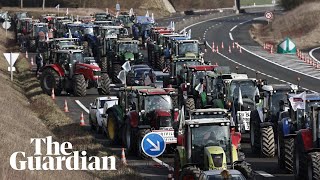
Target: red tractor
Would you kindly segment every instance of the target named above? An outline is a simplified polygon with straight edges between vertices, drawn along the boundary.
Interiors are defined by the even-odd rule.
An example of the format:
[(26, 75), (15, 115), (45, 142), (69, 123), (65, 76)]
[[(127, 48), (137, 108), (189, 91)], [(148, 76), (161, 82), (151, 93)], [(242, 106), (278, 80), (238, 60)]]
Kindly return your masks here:
[(177, 141), (174, 135), (173, 125), (174, 121), (177, 121), (178, 113), (178, 109), (174, 109), (171, 97), (173, 90), (172, 88), (161, 89), (145, 86), (132, 86), (120, 91), (119, 103), (111, 108), (108, 109), (107, 113), (108, 117), (107, 124), (107, 133), (111, 141), (119, 144), (121, 141), (128, 151), (136, 154), (142, 158), (146, 158), (146, 156), (143, 152), (141, 146), (141, 141), (146, 134), (150, 132), (155, 132), (161, 134), (164, 138), (167, 145), (166, 151), (174, 150)]
[(41, 69), (41, 74), (40, 81), (42, 90), (46, 93), (50, 95), (53, 88), (56, 95), (60, 95), (62, 91), (65, 91), (76, 96), (85, 96), (87, 89), (94, 87), (98, 89), (99, 94), (105, 95), (110, 93), (110, 81), (109, 77), (107, 73), (102, 73), (100, 67), (96, 64), (94, 60), (86, 60), (83, 56), (83, 51), (79, 49), (63, 49), (59, 50), (52, 50), (51, 57), (48, 64)]

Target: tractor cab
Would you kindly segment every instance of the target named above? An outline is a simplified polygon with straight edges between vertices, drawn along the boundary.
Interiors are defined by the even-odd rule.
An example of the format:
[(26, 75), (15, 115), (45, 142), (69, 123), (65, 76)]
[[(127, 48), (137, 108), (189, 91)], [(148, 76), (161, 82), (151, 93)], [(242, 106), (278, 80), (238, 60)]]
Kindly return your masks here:
[(201, 58), (202, 56), (202, 54), (200, 50), (200, 44), (198, 40), (176, 40), (173, 50), (172, 55), (176, 57), (176, 58), (185, 57)]
[(107, 13), (97, 13), (93, 15), (95, 16), (94, 17), (95, 21), (110, 21), (114, 18), (113, 17), (111, 14)]
[(32, 33), (33, 32), (32, 36), (36, 38), (36, 37), (40, 38), (38, 39), (43, 41), (46, 40), (46, 37), (49, 30), (48, 25), (47, 23), (34, 23), (33, 25), (33, 29)]

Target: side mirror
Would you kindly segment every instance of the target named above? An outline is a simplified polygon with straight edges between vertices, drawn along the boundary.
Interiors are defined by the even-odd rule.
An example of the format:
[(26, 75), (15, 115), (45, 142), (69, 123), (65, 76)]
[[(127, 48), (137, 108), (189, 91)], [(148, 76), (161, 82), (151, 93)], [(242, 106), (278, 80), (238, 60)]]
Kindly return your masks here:
[(177, 138), (178, 137), (179, 127), (179, 122), (178, 121), (174, 121), (172, 125), (174, 130), (174, 137)]
[(260, 99), (260, 97), (261, 96), (257, 95), (255, 97), (255, 103), (259, 103)]

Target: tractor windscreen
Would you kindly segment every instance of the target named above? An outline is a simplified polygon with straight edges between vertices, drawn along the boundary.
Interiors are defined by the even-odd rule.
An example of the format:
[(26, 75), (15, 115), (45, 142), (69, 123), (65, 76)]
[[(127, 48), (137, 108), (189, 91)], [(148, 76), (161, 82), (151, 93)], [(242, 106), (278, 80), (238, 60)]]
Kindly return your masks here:
[(280, 101), (283, 101), (285, 105), (288, 105), (289, 104), (288, 101), (287, 91), (278, 91), (274, 93), (271, 98), (270, 109), (270, 110), (273, 115), (275, 115), (279, 112), (280, 108)]
[(187, 53), (192, 53), (196, 55), (199, 54), (199, 47), (197, 43), (191, 42), (193, 43), (180, 43), (179, 46), (179, 50), (178, 54), (179, 56), (183, 55), (183, 56)]
[(72, 62), (78, 62), (83, 63), (84, 62), (83, 53), (81, 52), (74, 52), (73, 54), (72, 52), (71, 59), (72, 60), (74, 61)]
[(82, 29), (78, 26), (71, 26), (67, 27), (70, 29), (72, 35), (79, 34), (80, 34), (81, 30)]
[(180, 72), (184, 67), (184, 65), (189, 66), (196, 65), (200, 65), (200, 62), (198, 61), (176, 61), (175, 64), (176, 69), (175, 67), (175, 73), (174, 75), (180, 74)]
[(206, 90), (210, 91), (211, 89), (211, 83), (210, 79), (208, 79), (207, 75), (206, 77), (207, 73), (204, 71), (197, 71), (193, 73), (193, 83), (192, 81), (193, 87), (199, 86), (198, 85), (201, 83), (205, 86), (204, 91)]
[(168, 95), (149, 95), (151, 96), (146, 96), (144, 100), (145, 104), (145, 111), (148, 112), (155, 110), (171, 110), (173, 105), (172, 106), (172, 101), (170, 96)]
[(138, 49), (138, 44), (132, 43), (122, 43), (120, 44), (119, 45), (119, 52), (127, 52), (138, 53), (139, 47)]
[(35, 25), (34, 28), (35, 34), (39, 34), (40, 32), (47, 33), (48, 31), (48, 26), (46, 25)]
[[(195, 125), (192, 127), (190, 126), (191, 131), (191, 135), (192, 153), (193, 153), (192, 157), (194, 158), (193, 162), (203, 162), (204, 156), (204, 148), (206, 147), (213, 146), (222, 147), (227, 156), (227, 163), (231, 162), (230, 161), (230, 152), (231, 148), (230, 135), (230, 131), (229, 127), (230, 126), (217, 124), (215, 125), (209, 124), (211, 125)], [(220, 160), (222, 161), (223, 158), (221, 156)]]
[(251, 81), (232, 81), (230, 85), (230, 100), (233, 97), (235, 100), (239, 98), (239, 92), (241, 92), (242, 99), (253, 100), (256, 93), (256, 87), (253, 81), (249, 80)]

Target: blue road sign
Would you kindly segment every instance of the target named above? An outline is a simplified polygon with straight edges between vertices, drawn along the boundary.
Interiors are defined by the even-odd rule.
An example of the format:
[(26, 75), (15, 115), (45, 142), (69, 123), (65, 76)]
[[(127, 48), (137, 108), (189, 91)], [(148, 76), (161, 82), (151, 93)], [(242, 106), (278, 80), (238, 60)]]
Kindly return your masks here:
[(166, 147), (166, 144), (164, 138), (160, 135), (154, 132), (152, 132), (147, 134), (146, 134), (142, 140), (141, 145), (143, 152), (147, 155), (151, 157), (157, 157), (161, 155), (164, 151)]

